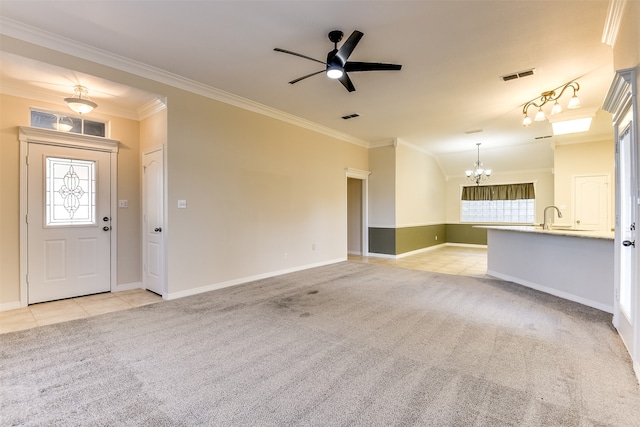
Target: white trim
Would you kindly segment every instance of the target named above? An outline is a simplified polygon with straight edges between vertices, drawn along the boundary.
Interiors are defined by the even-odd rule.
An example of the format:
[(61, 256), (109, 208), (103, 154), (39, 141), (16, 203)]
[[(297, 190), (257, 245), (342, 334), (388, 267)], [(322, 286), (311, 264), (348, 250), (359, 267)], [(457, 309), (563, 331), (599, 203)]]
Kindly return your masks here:
[(484, 249), (488, 248), (488, 245), (477, 244), (457, 243), (446, 243), (446, 246), (464, 247), (471, 248), (484, 248)]
[(186, 297), (224, 288), (238, 285), (273, 277), (317, 267), (329, 265), (341, 262), (347, 261), (346, 257), (301, 266), (265, 273), (252, 276), (235, 279), (223, 282), (216, 283), (200, 287), (166, 294), (165, 300), (171, 300)]
[(100, 137), (68, 133), (45, 129), (30, 127), (19, 127), (18, 136), (20, 143), (20, 265), (20, 308), (28, 305), (27, 283), (28, 265), (27, 260), (28, 256), (27, 235), (28, 228), (26, 220), (27, 214), (27, 187), (28, 171), (27, 166), (28, 144), (33, 143), (80, 149), (108, 152), (110, 156), (110, 206), (112, 231), (110, 235), (110, 291), (117, 289), (117, 170), (119, 141)]
[(13, 302), (9, 302), (0, 304), (0, 312), (13, 310), (18, 309), (24, 307), (21, 303), (21, 301), (15, 301)]
[(610, 0), (606, 19), (601, 40), (601, 42), (610, 46), (614, 47), (621, 23), (627, 0)]
[(435, 245), (419, 249), (399, 254), (396, 255), (395, 258), (398, 259), (404, 258), (409, 256), (427, 252), (443, 247), (447, 245), (446, 241), (445, 243), (442, 243)]
[(369, 142), (276, 109), (195, 81), (170, 72), (93, 47), (4, 17), (0, 17), (0, 33), (27, 42), (68, 54), (82, 59), (113, 68), (165, 84), (234, 106), (279, 120), (323, 134), (327, 136), (369, 149)]
[(141, 121), (152, 116), (153, 115), (162, 111), (167, 108), (167, 98), (157, 98), (153, 100), (140, 107), (137, 111), (138, 116), (137, 120)]
[(111, 292), (119, 292), (136, 289), (144, 289), (142, 283), (143, 282), (131, 282), (133, 283), (122, 284), (118, 284), (114, 290), (113, 288)]
[(581, 297), (562, 291), (542, 285), (491, 270), (487, 270), (486, 274), (500, 279), (518, 284), (527, 287), (549, 294), (568, 300), (575, 302), (610, 313), (613, 313), (613, 306), (604, 304), (585, 298)]

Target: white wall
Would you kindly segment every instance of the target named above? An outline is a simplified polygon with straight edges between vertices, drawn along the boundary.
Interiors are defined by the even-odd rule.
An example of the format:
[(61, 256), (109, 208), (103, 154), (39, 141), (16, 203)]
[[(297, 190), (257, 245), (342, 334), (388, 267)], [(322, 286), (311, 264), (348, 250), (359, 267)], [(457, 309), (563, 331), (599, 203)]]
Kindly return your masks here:
[(399, 141), (396, 150), (396, 227), (403, 227), (427, 225), (445, 223), (445, 181), (444, 176), (434, 158)]
[(369, 180), (369, 227), (395, 227), (396, 221), (396, 209), (395, 205), (396, 195), (396, 151), (393, 145), (385, 146), (374, 148), (368, 150), (369, 166), (371, 173)]

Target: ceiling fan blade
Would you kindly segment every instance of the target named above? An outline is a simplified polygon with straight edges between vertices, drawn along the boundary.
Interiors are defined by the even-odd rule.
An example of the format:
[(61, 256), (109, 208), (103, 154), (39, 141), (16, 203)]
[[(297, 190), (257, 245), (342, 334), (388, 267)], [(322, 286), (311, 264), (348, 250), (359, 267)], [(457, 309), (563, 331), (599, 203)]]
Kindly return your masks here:
[(396, 64), (377, 63), (365, 62), (347, 62), (344, 66), (345, 71), (349, 72), (372, 71), (396, 71), (401, 69), (402, 65)]
[(352, 92), (356, 90), (352, 82), (348, 76), (346, 72), (338, 79), (346, 89), (350, 92)]
[(337, 52), (335, 56), (339, 58), (342, 64), (346, 63), (349, 57), (362, 37), (363, 33), (359, 31), (355, 30), (344, 43)]
[(303, 58), (317, 62), (326, 65), (326, 62), (315, 59), (305, 55), (279, 48), (274, 48), (274, 51), (285, 53)]
[(315, 72), (298, 78), (289, 82), (290, 84), (294, 84), (300, 81), (318, 74), (325, 72), (325, 70), (322, 70)]

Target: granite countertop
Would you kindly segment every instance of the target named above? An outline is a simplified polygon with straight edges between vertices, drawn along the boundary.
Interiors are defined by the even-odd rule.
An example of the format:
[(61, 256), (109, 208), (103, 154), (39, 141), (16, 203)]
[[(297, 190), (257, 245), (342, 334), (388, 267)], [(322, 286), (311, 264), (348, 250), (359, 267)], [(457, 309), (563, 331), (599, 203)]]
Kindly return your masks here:
[(525, 225), (507, 225), (503, 226), (495, 225), (489, 225), (483, 226), (477, 225), (476, 228), (494, 229), (496, 230), (513, 231), (529, 233), (559, 235), (573, 237), (598, 239), (609, 240), (614, 240), (614, 231), (603, 231), (583, 230), (567, 227), (559, 227), (548, 230), (543, 229), (541, 226)]

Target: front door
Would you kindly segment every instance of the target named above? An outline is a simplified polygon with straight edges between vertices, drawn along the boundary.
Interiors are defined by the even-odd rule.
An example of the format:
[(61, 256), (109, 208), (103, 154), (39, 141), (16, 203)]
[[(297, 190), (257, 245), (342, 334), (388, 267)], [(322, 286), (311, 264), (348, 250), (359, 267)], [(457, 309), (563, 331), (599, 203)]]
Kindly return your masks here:
[(29, 304), (110, 291), (111, 193), (110, 156), (108, 152), (33, 143), (28, 143), (27, 164), (27, 296)]

